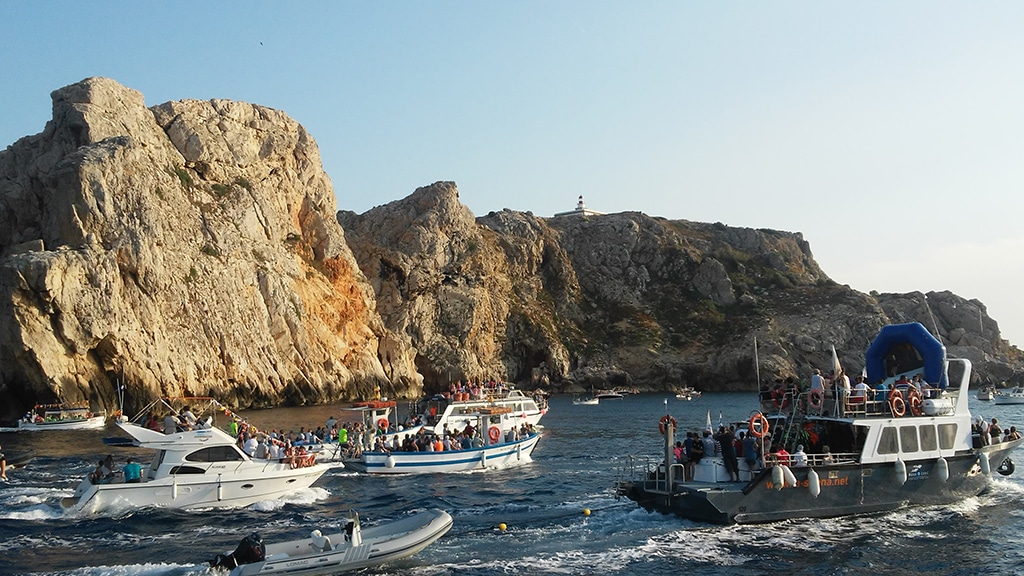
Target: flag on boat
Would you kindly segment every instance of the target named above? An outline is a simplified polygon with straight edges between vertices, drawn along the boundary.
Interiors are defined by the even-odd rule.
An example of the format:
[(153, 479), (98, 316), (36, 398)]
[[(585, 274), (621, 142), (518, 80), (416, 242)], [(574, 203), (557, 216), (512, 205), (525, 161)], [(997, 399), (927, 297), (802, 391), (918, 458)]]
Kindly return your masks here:
[(842, 370), (835, 347), (836, 346), (832, 345), (832, 361), (833, 365), (832, 369), (836, 378), (841, 374)]
[(711, 418), (710, 414), (710, 410), (708, 410), (707, 415), (706, 426), (706, 430), (712, 430)]
[(718, 424), (719, 428), (723, 427), (723, 415), (721, 411), (720, 412)]

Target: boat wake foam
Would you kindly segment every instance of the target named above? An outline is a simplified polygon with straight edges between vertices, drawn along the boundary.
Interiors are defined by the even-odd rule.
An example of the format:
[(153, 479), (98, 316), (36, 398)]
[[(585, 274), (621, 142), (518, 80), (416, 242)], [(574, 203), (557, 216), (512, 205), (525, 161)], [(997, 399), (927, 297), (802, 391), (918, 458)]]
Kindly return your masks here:
[(330, 492), (325, 488), (313, 487), (297, 490), (287, 495), (277, 499), (259, 501), (247, 507), (251, 510), (263, 512), (270, 512), (278, 510), (289, 504), (296, 505), (305, 505), (312, 504), (318, 501), (325, 500), (330, 497)]

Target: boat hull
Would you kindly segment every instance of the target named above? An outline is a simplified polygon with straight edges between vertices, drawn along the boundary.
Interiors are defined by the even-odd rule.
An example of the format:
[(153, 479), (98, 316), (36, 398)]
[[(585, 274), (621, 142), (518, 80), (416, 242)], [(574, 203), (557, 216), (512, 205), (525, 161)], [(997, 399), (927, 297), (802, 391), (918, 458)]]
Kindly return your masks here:
[(105, 426), (106, 417), (102, 415), (89, 418), (82, 419), (54, 421), (34, 422), (29, 422), (22, 420), (18, 422), (17, 431), (73, 430), (101, 429)]
[(251, 474), (231, 476), (228, 480), (214, 473), (168, 477), (136, 483), (93, 484), (87, 477), (77, 488), (74, 496), (62, 499), (62, 507), (73, 513), (93, 514), (112, 510), (133, 509), (143, 507), (159, 507), (185, 509), (198, 508), (231, 508), (247, 506), (260, 501), (277, 499), (295, 491), (309, 487), (334, 465), (318, 465), (291, 470), (286, 466), (268, 463), (266, 467), (255, 467)]
[(983, 472), (981, 458), (988, 458), (988, 470), (994, 472), (1021, 440), (986, 447), (964, 454), (947, 458), (948, 477), (944, 479), (937, 459), (906, 462), (906, 482), (901, 482), (897, 465), (893, 461), (868, 465), (846, 464), (814, 467), (821, 491), (816, 498), (811, 492), (809, 475), (812, 468), (790, 468), (796, 479), (796, 485), (780, 488), (773, 482), (770, 470), (763, 471), (748, 483), (716, 483), (676, 482), (670, 495), (661, 480), (629, 481), (620, 483), (618, 492), (650, 511), (672, 514), (692, 520), (720, 524), (746, 524), (770, 522), (793, 518), (818, 518), (882, 512), (917, 505), (937, 505), (954, 503), (981, 493), (989, 486), (990, 477)]
[(995, 404), (1000, 405), (1015, 405), (1024, 404), (1024, 396), (1012, 396), (996, 394), (992, 399)]
[(354, 545), (345, 541), (345, 535), (340, 532), (326, 535), (336, 547), (331, 551), (315, 552), (310, 538), (266, 546), (266, 560), (260, 562), (238, 566), (231, 571), (230, 576), (247, 576), (255, 574), (280, 574), (292, 576), (318, 576), (374, 566), (408, 557), (418, 553), (450, 530), (453, 520), (449, 514), (440, 510), (429, 510), (405, 519), (361, 530), (361, 543)]
[(455, 472), (468, 472), (485, 469), (503, 469), (524, 465), (532, 461), (532, 452), (536, 448), (540, 435), (534, 434), (526, 438), (513, 442), (493, 445), (482, 448), (436, 452), (365, 452), (360, 460), (345, 461), (347, 467), (372, 474), (446, 473)]

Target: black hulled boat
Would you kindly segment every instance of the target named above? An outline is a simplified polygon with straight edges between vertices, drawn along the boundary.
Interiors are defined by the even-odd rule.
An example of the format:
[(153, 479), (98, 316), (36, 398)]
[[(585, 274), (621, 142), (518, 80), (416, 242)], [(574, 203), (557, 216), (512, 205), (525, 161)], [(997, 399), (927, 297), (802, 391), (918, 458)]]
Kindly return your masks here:
[[(846, 393), (841, 389), (806, 392), (775, 388), (761, 391), (762, 410), (751, 417), (747, 432), (761, 438), (765, 447), (753, 469), (740, 463), (740, 482), (730, 482), (721, 457), (705, 457), (696, 465), (692, 480), (684, 480), (684, 465), (674, 462), (674, 420), (663, 417), (665, 460), (655, 466), (633, 466), (628, 479), (617, 482), (617, 492), (647, 509), (699, 521), (722, 524), (770, 522), (792, 518), (830, 517), (881, 512), (916, 505), (942, 505), (978, 495), (988, 488), (992, 472), (1007, 474), (1014, 470), (1009, 455), (1021, 443), (1020, 439), (987, 443), (974, 433), (967, 398), (972, 364), (966, 359), (948, 359), (944, 347), (919, 323), (885, 326), (866, 352), (867, 381), (888, 383), (887, 392)], [(798, 443), (806, 446), (806, 466), (770, 451), (768, 446), (781, 446), (793, 451)], [(926, 384), (923, 392), (897, 382), (897, 377), (921, 374)], [(956, 386), (950, 386), (949, 373), (959, 376)]]

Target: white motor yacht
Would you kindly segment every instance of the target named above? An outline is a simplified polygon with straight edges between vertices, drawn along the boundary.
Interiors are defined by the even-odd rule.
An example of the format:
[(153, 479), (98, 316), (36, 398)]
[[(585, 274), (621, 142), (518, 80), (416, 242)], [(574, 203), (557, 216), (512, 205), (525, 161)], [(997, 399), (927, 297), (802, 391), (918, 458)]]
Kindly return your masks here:
[(240, 450), (231, 436), (217, 428), (205, 428), (167, 434), (125, 422), (118, 422), (118, 426), (134, 439), (134, 445), (157, 451), (149, 465), (142, 468), (141, 477), (135, 481), (125, 481), (122, 474), (97, 482), (88, 475), (79, 485), (72, 496), (62, 499), (62, 505), (67, 511), (88, 513), (144, 507), (201, 508), (206, 507), (223, 508), (240, 507), (264, 500), (275, 499), (311, 485), (331, 468), (342, 467), (340, 463), (293, 466), (289, 462), (253, 459)]

